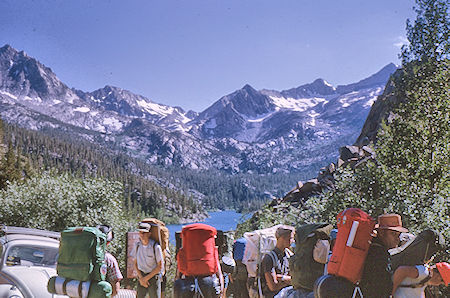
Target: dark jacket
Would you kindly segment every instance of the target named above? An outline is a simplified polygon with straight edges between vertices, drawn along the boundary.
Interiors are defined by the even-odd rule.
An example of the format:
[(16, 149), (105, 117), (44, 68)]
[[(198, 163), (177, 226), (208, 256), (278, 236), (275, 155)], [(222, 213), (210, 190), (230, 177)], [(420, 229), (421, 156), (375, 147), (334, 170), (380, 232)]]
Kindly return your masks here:
[(378, 238), (374, 238), (370, 247), (365, 263), (362, 277), (360, 285), (364, 297), (379, 298), (389, 297), (392, 293), (393, 285), (392, 278), (393, 272), (392, 272), (390, 255), (387, 249)]

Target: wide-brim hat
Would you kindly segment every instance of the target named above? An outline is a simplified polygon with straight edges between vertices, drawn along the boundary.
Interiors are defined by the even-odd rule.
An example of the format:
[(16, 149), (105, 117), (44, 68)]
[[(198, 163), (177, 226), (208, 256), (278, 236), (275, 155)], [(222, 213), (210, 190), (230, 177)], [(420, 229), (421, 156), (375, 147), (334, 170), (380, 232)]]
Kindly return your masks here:
[(375, 229), (386, 229), (400, 232), (404, 233), (408, 232), (408, 229), (404, 228), (402, 224), (401, 216), (397, 214), (383, 214), (385, 215), (380, 215), (378, 218), (378, 222), (375, 227), (377, 228)]
[(437, 268), (446, 286), (450, 283), (450, 264), (446, 262), (441, 262), (436, 264), (436, 268)]

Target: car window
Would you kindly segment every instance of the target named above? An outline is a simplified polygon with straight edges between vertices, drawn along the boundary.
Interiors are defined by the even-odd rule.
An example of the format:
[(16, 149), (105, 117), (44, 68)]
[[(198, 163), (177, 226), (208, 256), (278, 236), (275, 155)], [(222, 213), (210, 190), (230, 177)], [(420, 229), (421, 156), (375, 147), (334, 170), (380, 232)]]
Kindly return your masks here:
[(8, 266), (22, 265), (25, 266), (37, 266), (56, 267), (56, 263), (58, 254), (58, 248), (45, 246), (31, 245), (17, 245), (12, 247), (8, 250), (5, 262)]

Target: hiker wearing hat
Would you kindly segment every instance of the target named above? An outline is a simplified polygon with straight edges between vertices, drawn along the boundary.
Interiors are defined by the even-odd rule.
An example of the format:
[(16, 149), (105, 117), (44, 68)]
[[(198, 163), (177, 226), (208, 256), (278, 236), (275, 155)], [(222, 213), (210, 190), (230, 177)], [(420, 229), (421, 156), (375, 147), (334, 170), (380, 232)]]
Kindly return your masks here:
[(151, 229), (151, 224), (141, 222), (138, 227), (139, 237), (139, 241), (136, 246), (135, 253), (136, 258), (135, 259), (134, 266), (138, 276), (137, 295), (138, 298), (144, 298), (148, 292), (150, 298), (161, 298), (161, 275), (164, 264), (164, 260), (161, 247), (156, 241), (150, 239)]
[(446, 262), (440, 262), (430, 268), (426, 265), (406, 266), (401, 266), (396, 269), (393, 278), (393, 298), (420, 298), (425, 297), (424, 289), (428, 286), (438, 286), (442, 284), (448, 285), (450, 281), (450, 265)]
[[(120, 288), (120, 282), (123, 278), (116, 258), (112, 254), (105, 250), (105, 262), (107, 266), (106, 280), (111, 284), (112, 288), (112, 297), (116, 296)], [(97, 228), (103, 233), (107, 236), (107, 241), (106, 245), (108, 246), (114, 238), (114, 234), (112, 228), (107, 225), (98, 225)]]
[(360, 284), (360, 287), (364, 296), (373, 298), (390, 297), (393, 289), (391, 261), (388, 250), (397, 247), (400, 241), (400, 233), (405, 233), (409, 231), (402, 226), (401, 216), (397, 214), (385, 214), (378, 217), (378, 222), (376, 226), (376, 235), (373, 239), (368, 252), (364, 266), (363, 273)]

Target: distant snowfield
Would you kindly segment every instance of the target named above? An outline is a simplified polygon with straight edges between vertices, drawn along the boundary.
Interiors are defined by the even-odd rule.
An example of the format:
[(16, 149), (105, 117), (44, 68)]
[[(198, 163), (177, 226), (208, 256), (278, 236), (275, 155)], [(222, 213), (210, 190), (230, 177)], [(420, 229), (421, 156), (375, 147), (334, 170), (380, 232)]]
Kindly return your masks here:
[(151, 114), (156, 115), (166, 116), (173, 113), (174, 112), (174, 108), (167, 106), (160, 105), (155, 103), (148, 102), (144, 100), (139, 100), (138, 99), (137, 104), (144, 109), (147, 113)]
[(86, 113), (90, 111), (90, 108), (86, 107), (78, 107), (73, 110), (76, 112)]
[(289, 109), (295, 111), (303, 112), (315, 106), (320, 103), (326, 104), (329, 101), (325, 98), (318, 97), (304, 98), (300, 98), (298, 99), (294, 98), (290, 98), (270, 96), (270, 97), (273, 101), (273, 102), (277, 107), (285, 109)]

